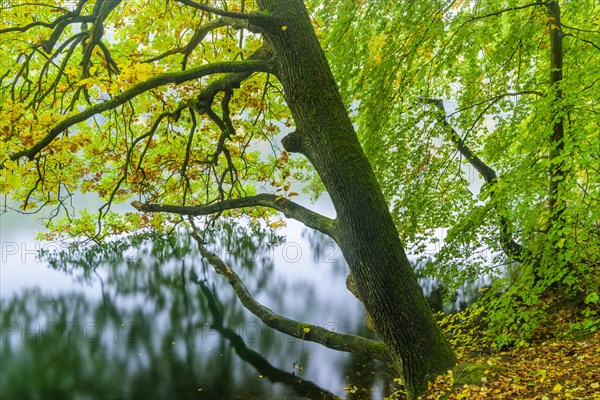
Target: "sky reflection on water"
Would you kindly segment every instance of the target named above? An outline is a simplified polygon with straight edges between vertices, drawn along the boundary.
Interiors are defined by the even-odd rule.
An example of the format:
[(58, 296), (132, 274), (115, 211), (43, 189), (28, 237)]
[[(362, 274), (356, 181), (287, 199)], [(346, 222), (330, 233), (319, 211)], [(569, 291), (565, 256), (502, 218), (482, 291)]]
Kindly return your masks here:
[[(54, 244), (33, 242), (34, 230), (31, 217), (4, 215), (2, 219), (2, 268), (0, 272), (2, 327), (0, 395), (3, 399), (47, 398), (165, 398), (227, 399), (246, 398), (379, 398), (391, 392), (392, 378), (382, 364), (364, 360), (275, 332), (243, 308), (225, 281), (203, 262), (185, 235), (168, 239), (148, 239), (131, 247), (109, 246), (101, 251), (77, 252), (50, 262), (34, 253), (39, 248), (54, 249)], [(340, 253), (330, 239), (307, 230), (300, 224), (291, 221), (285, 231), (286, 241), (276, 247), (268, 247), (268, 237), (254, 236), (251, 241), (243, 230), (222, 230), (211, 250), (221, 255), (241, 275), (256, 298), (278, 313), (309, 323), (348, 333), (371, 335), (364, 326), (364, 314), (361, 304), (344, 288), (347, 267)], [(345, 393), (346, 386), (359, 388), (355, 393)]]

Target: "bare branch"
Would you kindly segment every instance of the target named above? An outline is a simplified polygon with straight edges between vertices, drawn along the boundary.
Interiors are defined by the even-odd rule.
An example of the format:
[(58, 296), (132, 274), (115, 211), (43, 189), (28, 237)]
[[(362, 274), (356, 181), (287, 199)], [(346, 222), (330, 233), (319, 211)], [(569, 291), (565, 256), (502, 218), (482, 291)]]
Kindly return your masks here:
[(293, 337), (321, 344), (329, 348), (340, 351), (348, 352), (385, 361), (390, 361), (388, 349), (383, 343), (358, 336), (339, 333), (317, 326), (289, 319), (277, 314), (254, 299), (238, 275), (224, 262), (216, 255), (205, 248), (202, 240), (196, 233), (192, 233), (192, 237), (197, 241), (199, 251), (206, 260), (215, 268), (216, 272), (226, 277), (242, 304), (268, 326)]
[(265, 207), (274, 209), (281, 212), (287, 217), (297, 220), (309, 227), (317, 230), (331, 237), (335, 240), (336, 236), (335, 231), (335, 221), (289, 200), (272, 194), (260, 194), (258, 195), (224, 200), (211, 204), (199, 206), (183, 206), (173, 205), (145, 204), (135, 201), (130, 204), (138, 210), (145, 212), (165, 212), (183, 215), (198, 216), (203, 216), (218, 213), (227, 210), (252, 207)]

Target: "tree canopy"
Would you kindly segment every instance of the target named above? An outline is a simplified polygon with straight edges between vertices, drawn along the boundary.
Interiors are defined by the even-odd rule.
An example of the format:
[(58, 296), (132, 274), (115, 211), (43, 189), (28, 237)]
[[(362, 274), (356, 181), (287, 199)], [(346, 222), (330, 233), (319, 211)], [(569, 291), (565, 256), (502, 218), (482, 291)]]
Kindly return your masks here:
[[(420, 294), (404, 251), (429, 260), (427, 273), (441, 280), (451, 294), (467, 282), (485, 275), (492, 280), (486, 317), (499, 345), (527, 340), (548, 316), (544, 300), (550, 290), (558, 303), (567, 299), (581, 301), (585, 319), (576, 329), (596, 329), (600, 260), (599, 151), (600, 5), (590, 1), (453, 0), (397, 1), (307, 1), (309, 16), (300, 0), (164, 1), (130, 0), (58, 1), (39, 2), (11, 1), (3, 3), (0, 33), (0, 132), (1, 194), (11, 196), (24, 214), (50, 207), (47, 238), (84, 237), (97, 241), (116, 235), (150, 230), (163, 232), (181, 225), (193, 231), (201, 252), (258, 313), (262, 313), (230, 267), (206, 250), (198, 233), (220, 218), (266, 224), (275, 229), (285, 223), (277, 211), (335, 238), (347, 258), (357, 291), (414, 397), (426, 381), (455, 362)], [(338, 213), (332, 220), (292, 201), (301, 189), (315, 197), (326, 189)], [(77, 194), (94, 193), (103, 203), (98, 212), (76, 211)], [(405, 349), (400, 342), (412, 340), (424, 352), (428, 342), (436, 343), (429, 358)], [(389, 354), (377, 343), (346, 338), (371, 351), (386, 360)], [(399, 326), (410, 319), (424, 331), (400, 334)], [(328, 343), (328, 333), (312, 331), (306, 338)], [(135, 210), (117, 213), (114, 205), (131, 202)], [(288, 330), (304, 337), (301, 324), (291, 321)], [(361, 146), (375, 171), (375, 182)], [(265, 314), (265, 323), (280, 317)], [(415, 365), (424, 365), (413, 377)]]
[(600, 94), (600, 29), (600, 7), (595, 2), (579, 1), (429, 1), (419, 2), (330, 2), (318, 12), (320, 24), (328, 31), (323, 42), (362, 141), (391, 207), (398, 231), (411, 253), (424, 259), (434, 255), (435, 262), (428, 263), (429, 273), (441, 279), (451, 292), (476, 276), (492, 276), (499, 290), (509, 290), (497, 306), (500, 310), (494, 325), (505, 334), (497, 336), (500, 341), (518, 341), (530, 336), (537, 323), (530, 306), (541, 303), (548, 287), (560, 286), (572, 295), (597, 299), (600, 245), (599, 114), (596, 102)]

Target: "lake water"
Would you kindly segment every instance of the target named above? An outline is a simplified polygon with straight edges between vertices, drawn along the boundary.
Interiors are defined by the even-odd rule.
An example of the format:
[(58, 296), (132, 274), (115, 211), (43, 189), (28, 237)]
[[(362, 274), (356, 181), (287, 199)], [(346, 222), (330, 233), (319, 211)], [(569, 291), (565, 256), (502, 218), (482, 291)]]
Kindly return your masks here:
[[(34, 241), (35, 231), (41, 228), (36, 218), (9, 212), (1, 216), (2, 267), (0, 271), (1, 328), (0, 397), (6, 399), (316, 399), (324, 398), (381, 399), (394, 391), (394, 373), (380, 363), (286, 336), (267, 327), (241, 305), (226, 281), (201, 259), (197, 250), (186, 235), (140, 238), (132, 243), (120, 242), (86, 251), (80, 248), (56, 257), (40, 257), (38, 250), (54, 251), (65, 246), (60, 244)], [(337, 246), (327, 237), (291, 221), (279, 234), (286, 238), (281, 243), (263, 232), (250, 234), (243, 228), (224, 227), (215, 234), (207, 248), (221, 256), (241, 276), (256, 299), (278, 314), (341, 332), (374, 337), (365, 326), (363, 307), (344, 285), (348, 268)], [(423, 279), (423, 288), (435, 307), (440, 307), (441, 298), (432, 281)], [(330, 215), (331, 206), (319, 206)]]

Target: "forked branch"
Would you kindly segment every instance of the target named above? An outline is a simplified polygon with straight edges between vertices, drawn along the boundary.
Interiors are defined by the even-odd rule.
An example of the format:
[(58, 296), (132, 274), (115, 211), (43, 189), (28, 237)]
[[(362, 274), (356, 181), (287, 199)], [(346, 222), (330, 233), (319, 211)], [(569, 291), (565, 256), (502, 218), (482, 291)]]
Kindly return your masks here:
[(188, 6), (219, 16), (249, 21), (252, 24), (261, 27), (266, 27), (273, 24), (275, 20), (275, 18), (267, 14), (254, 12), (255, 13), (247, 13), (224, 10), (191, 0), (176, 0), (179, 2)]
[(199, 206), (162, 205), (158, 204), (145, 204), (136, 201), (131, 203), (137, 210), (145, 212), (164, 212), (182, 215), (197, 216), (203, 216), (216, 214), (227, 210), (254, 207), (264, 207), (274, 209), (283, 213), (286, 217), (298, 220), (308, 227), (315, 229), (331, 237), (335, 240), (335, 221), (289, 200), (272, 194), (260, 194), (258, 195), (224, 200), (211, 204)]

